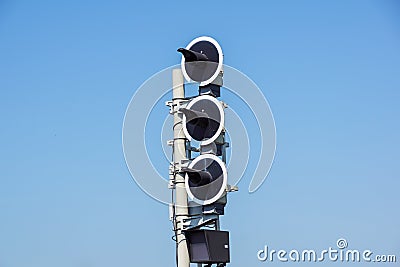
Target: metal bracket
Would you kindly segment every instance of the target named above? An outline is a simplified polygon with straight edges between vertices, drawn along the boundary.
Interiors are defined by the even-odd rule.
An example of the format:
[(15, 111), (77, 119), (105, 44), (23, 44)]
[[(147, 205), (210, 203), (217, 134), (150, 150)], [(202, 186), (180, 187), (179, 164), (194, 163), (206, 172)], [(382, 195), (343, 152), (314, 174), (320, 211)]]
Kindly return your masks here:
[(186, 159), (184, 159), (179, 162), (180, 163), (176, 163), (170, 162), (170, 164), (169, 169), (170, 173), (174, 174), (174, 172), (182, 172), (182, 168), (188, 167), (188, 166), (191, 161), (192, 160)]
[(227, 185), (226, 190), (226, 192), (237, 192), (239, 190), (238, 186), (234, 185)]
[(186, 230), (191, 230), (202, 227), (207, 225), (214, 224), (219, 220), (218, 215), (212, 214), (208, 214), (206, 215), (193, 216), (191, 217), (183, 220), (183, 229)]
[(189, 101), (190, 100), (182, 99), (180, 100), (170, 100), (165, 102), (165, 105), (170, 107), (170, 114), (174, 114), (176, 112), (180, 112), (179, 109), (182, 108), (186, 107)]
[(169, 176), (168, 185), (168, 189), (175, 189), (175, 179), (174, 166), (171, 164), (170, 163), (169, 170)]
[(187, 146), (189, 147), (187, 149), (193, 152), (200, 152), (200, 148), (195, 147), (191, 146)]

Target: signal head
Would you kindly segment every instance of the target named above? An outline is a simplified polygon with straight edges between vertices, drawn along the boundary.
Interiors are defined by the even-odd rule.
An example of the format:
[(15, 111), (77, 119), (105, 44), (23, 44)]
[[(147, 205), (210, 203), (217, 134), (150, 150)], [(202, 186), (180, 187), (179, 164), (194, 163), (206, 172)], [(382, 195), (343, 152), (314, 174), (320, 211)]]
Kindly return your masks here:
[(189, 165), (188, 168), (182, 169), (186, 172), (185, 179), (185, 185), (189, 198), (198, 204), (203, 205), (212, 204), (221, 198), (225, 194), (227, 183), (227, 171), (225, 165), (219, 157), (211, 154), (203, 154), (194, 159)]
[(183, 119), (183, 130), (186, 137), (190, 142), (193, 139), (197, 141), (200, 141), (202, 145), (207, 145), (211, 143), (218, 138), (222, 131), (224, 126), (224, 113), (222, 105), (217, 99), (211, 96), (207, 95), (203, 95), (193, 99), (187, 106), (186, 108), (181, 108), (180, 111), (184, 114)]
[(197, 38), (190, 42), (186, 48), (179, 48), (178, 52), (182, 53), (181, 69), (186, 80), (189, 81), (199, 82), (201, 87), (211, 83), (215, 80), (222, 69), (223, 59), (222, 49), (216, 40), (210, 37), (203, 36)]

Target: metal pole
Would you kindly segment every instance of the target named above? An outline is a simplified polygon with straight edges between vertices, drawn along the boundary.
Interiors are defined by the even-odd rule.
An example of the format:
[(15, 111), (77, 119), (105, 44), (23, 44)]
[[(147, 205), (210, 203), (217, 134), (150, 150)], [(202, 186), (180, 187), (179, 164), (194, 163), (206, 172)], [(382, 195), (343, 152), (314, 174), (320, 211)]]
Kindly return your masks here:
[[(175, 208), (175, 218), (176, 239), (177, 245), (176, 249), (177, 257), (177, 267), (189, 267), (190, 263), (186, 239), (183, 233), (183, 220), (187, 218), (188, 211), (187, 194), (185, 187), (185, 178), (184, 173), (175, 172), (175, 195), (176, 199)], [(183, 113), (178, 112), (179, 103), (184, 99), (184, 78), (181, 69), (173, 69), (172, 73), (173, 91), (173, 96), (174, 124), (173, 130), (174, 134), (173, 150), (174, 166), (179, 166), (182, 160), (186, 160), (186, 153), (185, 144), (186, 142), (182, 124)]]

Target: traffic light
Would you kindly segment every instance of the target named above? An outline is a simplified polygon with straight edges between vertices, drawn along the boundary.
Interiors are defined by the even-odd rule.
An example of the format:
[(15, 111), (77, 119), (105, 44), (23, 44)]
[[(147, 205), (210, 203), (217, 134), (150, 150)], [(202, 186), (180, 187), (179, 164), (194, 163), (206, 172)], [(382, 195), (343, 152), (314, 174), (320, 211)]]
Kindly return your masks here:
[(220, 199), (225, 193), (227, 184), (227, 173), (225, 164), (219, 156), (223, 156), (221, 146), (225, 144), (215, 141), (224, 137), (224, 104), (216, 98), (220, 93), (220, 87), (222, 84), (222, 64), (223, 60), (221, 47), (215, 40), (209, 37), (199, 37), (194, 40), (185, 48), (179, 48), (178, 51), (183, 55), (181, 64), (182, 72), (187, 80), (199, 83), (199, 96), (192, 97), (185, 107), (182, 107), (178, 110), (183, 113), (183, 131), (188, 141), (195, 141), (199, 142), (200, 148), (198, 148), (200, 155), (191, 161), (189, 165), (182, 170), (186, 172), (185, 186), (190, 200), (201, 205), (208, 205), (213, 203)]
[(203, 95), (196, 97), (190, 101), (186, 108), (181, 108), (180, 111), (184, 114), (183, 121), (183, 128), (186, 138), (190, 141), (193, 139), (201, 142), (201, 145), (206, 145), (211, 143), (215, 141), (220, 135), (224, 127), (224, 114), (223, 105), (216, 98), (209, 95)]
[(210, 37), (202, 36), (204, 37), (198, 37), (188, 44), (186, 48), (179, 48), (177, 51), (183, 54), (181, 64), (181, 68), (184, 76), (186, 80), (200, 83), (200, 86), (204, 86), (213, 82), (217, 77), (222, 70), (223, 58), (222, 50), (220, 46), (217, 41)]
[[(186, 210), (174, 205), (175, 211), (172, 216), (175, 223), (177, 247), (186, 239), (188, 251), (190, 255), (190, 263), (205, 263), (207, 267), (214, 263), (221, 267), (229, 262), (229, 232), (220, 230), (219, 216), (223, 215), (227, 199), (226, 192), (233, 191), (228, 184), (228, 177), (226, 165), (226, 149), (229, 145), (225, 140), (225, 115), (224, 110), (227, 106), (219, 99), (223, 73), (222, 67), (223, 59), (222, 49), (216, 41), (209, 37), (200, 37), (195, 39), (184, 48), (176, 50), (182, 54), (181, 66), (182, 74), (188, 82), (199, 83), (199, 94), (191, 97), (184, 97), (184, 90), (179, 91), (175, 88), (173, 101), (168, 102), (174, 115), (174, 139), (172, 143), (175, 151), (185, 151), (186, 155), (185, 159), (180, 158), (173, 162), (172, 168), (174, 176), (172, 181), (175, 185), (176, 199), (182, 201), (181, 189), (185, 193), (183, 199), (187, 199), (188, 206)], [(176, 83), (178, 89), (181, 80)], [(185, 255), (180, 260), (185, 261)], [(186, 238), (182, 240), (182, 233)], [(178, 147), (178, 142), (183, 145)]]
[(213, 203), (220, 199), (225, 194), (227, 183), (227, 173), (225, 165), (220, 158), (212, 154), (204, 154), (197, 157), (190, 163), (188, 167), (183, 169), (186, 173), (185, 185), (189, 198), (200, 205), (208, 205)]

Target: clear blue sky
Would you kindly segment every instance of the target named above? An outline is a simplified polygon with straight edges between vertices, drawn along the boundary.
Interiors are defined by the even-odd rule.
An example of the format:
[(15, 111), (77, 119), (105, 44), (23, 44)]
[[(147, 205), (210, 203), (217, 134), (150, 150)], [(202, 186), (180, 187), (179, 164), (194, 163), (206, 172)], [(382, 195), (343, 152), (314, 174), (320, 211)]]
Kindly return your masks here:
[(231, 231), (232, 267), (281, 265), (277, 263), (259, 262), (255, 253), (265, 245), (278, 249), (323, 249), (333, 245), (340, 236), (346, 238), (351, 248), (373, 250), (377, 253), (400, 254), (400, 193), (399, 137), (400, 133), (400, 4), (396, 1), (231, 1), (224, 3), (220, 1), (114, 1), (17, 1), (1, 0), (0, 8), (0, 267), (174, 266), (174, 245), (167, 207), (151, 199), (134, 183), (125, 165), (121, 143), (121, 135), (124, 112), (134, 91), (151, 75), (180, 61), (180, 55), (175, 51), (197, 36), (208, 35), (217, 39), (224, 49), (225, 63), (242, 71), (254, 80), (264, 92), (272, 108), (277, 128), (277, 149), (276, 158), (268, 179), (255, 194), (247, 194), (248, 180), (243, 180), (239, 185), (242, 190), (230, 196), (222, 226)]

